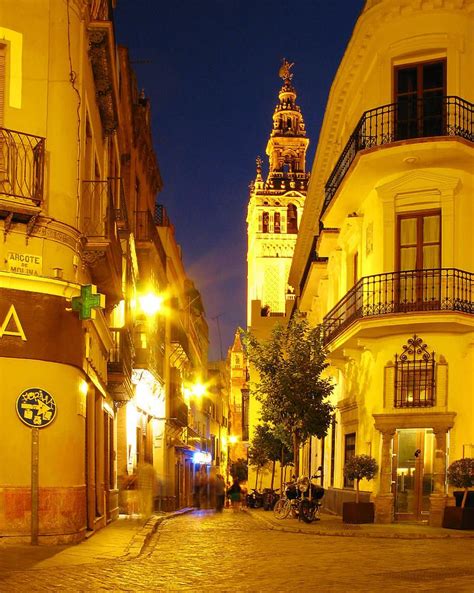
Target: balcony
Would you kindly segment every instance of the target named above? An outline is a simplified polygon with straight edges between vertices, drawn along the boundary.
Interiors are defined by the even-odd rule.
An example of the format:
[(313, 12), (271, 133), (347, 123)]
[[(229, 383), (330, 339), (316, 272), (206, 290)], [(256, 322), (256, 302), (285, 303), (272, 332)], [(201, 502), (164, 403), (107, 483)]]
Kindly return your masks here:
[(169, 227), (174, 228), (169, 217), (166, 209), (164, 205), (157, 204), (155, 210), (155, 215), (154, 217), (155, 225), (161, 227)]
[(182, 398), (176, 395), (171, 396), (170, 406), (171, 416), (176, 424), (182, 427), (186, 427), (188, 424), (188, 414), (189, 410), (187, 405)]
[(355, 322), (361, 319), (379, 317), (386, 315), (426, 312), (457, 312), (474, 315), (474, 274), (452, 268), (439, 269), (412, 270), (375, 275), (362, 278), (323, 319), (325, 345), (329, 343)]
[(28, 220), (39, 213), (43, 198), (44, 167), (45, 157), (45, 138), (10, 130), (0, 127), (0, 213), (13, 217), (17, 220)]
[(111, 187), (112, 194), (114, 197), (114, 214), (119, 236), (127, 237), (130, 232), (130, 228), (128, 212), (123, 181), (123, 178), (109, 178), (108, 180)]
[(135, 354), (134, 361), (134, 368), (142, 368), (150, 370), (154, 375), (164, 381), (165, 362), (164, 349), (164, 337), (158, 332), (151, 334), (149, 329), (144, 325), (139, 325), (135, 328), (134, 335), (134, 350)]
[(122, 268), (122, 253), (115, 216), (114, 199), (109, 181), (100, 180), (82, 181), (81, 229), (86, 239), (83, 251), (83, 259), (89, 267), (93, 282), (97, 285), (99, 291), (107, 296), (107, 307), (116, 303), (122, 298), (121, 274)]
[(386, 105), (364, 112), (332, 171), (325, 186), (325, 197), (322, 213), (326, 210), (359, 152), (376, 147), (414, 139), (444, 137), (457, 137), (474, 143), (473, 104), (455, 96), (431, 96), (407, 102), (400, 102)]
[(114, 27), (112, 21), (112, 10), (111, 3), (107, 0), (94, 0), (90, 7), (90, 13), (91, 19), (88, 25), (87, 30), (89, 41), (89, 55), (96, 91), (96, 98), (100, 116), (105, 134), (112, 134), (118, 126), (118, 95), (117, 70), (115, 58), (116, 54), (114, 35)]
[(134, 349), (131, 334), (127, 327), (116, 329), (111, 329), (113, 344), (108, 363), (108, 378), (109, 388), (113, 396), (116, 401), (127, 401), (133, 396), (132, 375), (132, 365), (134, 354)]
[(157, 230), (155, 218), (149, 210), (145, 211), (138, 211), (136, 214), (136, 224), (135, 239), (137, 243), (137, 247), (142, 247), (146, 244), (152, 244), (155, 248), (164, 269), (166, 266), (166, 255)]

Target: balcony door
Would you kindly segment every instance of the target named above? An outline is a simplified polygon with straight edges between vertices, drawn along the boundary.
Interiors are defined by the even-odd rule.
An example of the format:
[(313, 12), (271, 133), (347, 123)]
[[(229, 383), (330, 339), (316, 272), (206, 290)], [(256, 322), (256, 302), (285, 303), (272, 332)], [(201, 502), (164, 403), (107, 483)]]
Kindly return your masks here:
[(395, 67), (394, 78), (394, 101), (396, 105), (396, 128), (395, 132), (396, 140), (443, 135), (444, 126), (444, 98), (446, 94), (446, 59), (400, 66)]
[(431, 310), (439, 308), (440, 294), (441, 240), (441, 216), (440, 211), (431, 211), (427, 212), (398, 215), (398, 239), (397, 260), (398, 280), (396, 290), (396, 300), (399, 311), (420, 310)]

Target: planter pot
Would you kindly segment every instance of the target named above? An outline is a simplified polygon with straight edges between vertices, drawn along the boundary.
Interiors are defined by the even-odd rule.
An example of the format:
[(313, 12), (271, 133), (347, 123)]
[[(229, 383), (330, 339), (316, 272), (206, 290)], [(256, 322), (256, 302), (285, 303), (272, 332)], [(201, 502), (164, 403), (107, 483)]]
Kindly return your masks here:
[(370, 523), (374, 523), (374, 503), (370, 502), (343, 502), (343, 522), (355, 524)]
[(466, 530), (474, 530), (474, 508), (449, 507), (445, 507), (442, 527), (444, 528)]

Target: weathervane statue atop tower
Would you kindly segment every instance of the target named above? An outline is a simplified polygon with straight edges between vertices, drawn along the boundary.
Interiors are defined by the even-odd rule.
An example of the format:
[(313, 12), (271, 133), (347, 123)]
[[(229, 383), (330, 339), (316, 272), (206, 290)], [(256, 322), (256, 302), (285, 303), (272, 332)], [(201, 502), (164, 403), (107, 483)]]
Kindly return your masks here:
[(293, 77), (293, 73), (291, 73), (291, 69), (294, 65), (294, 63), (290, 63), (284, 58), (282, 59), (282, 64), (280, 67), (279, 72), (279, 76), (284, 80), (285, 84), (289, 84)]

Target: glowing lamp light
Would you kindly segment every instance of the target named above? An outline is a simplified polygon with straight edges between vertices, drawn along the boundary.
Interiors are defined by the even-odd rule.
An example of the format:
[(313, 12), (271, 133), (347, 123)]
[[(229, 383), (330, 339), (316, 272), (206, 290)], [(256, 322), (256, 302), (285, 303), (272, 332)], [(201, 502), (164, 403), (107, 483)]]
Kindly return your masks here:
[(232, 436), (229, 436), (229, 442), (232, 444), (236, 444), (238, 440), (238, 437), (234, 435), (230, 435)]
[(152, 316), (159, 312), (162, 309), (164, 300), (163, 296), (150, 292), (139, 296), (138, 298), (140, 307), (143, 312), (148, 316)]
[(206, 388), (204, 384), (197, 382), (199, 383), (195, 383), (192, 387), (192, 395), (196, 396), (197, 398), (201, 398), (206, 392)]
[(207, 452), (200, 451), (196, 451), (193, 456), (193, 462), (196, 464), (209, 464), (212, 462), (212, 458), (211, 453)]
[(87, 396), (88, 392), (88, 383), (84, 380), (83, 379), (80, 383), (79, 388), (80, 393), (85, 396)]

